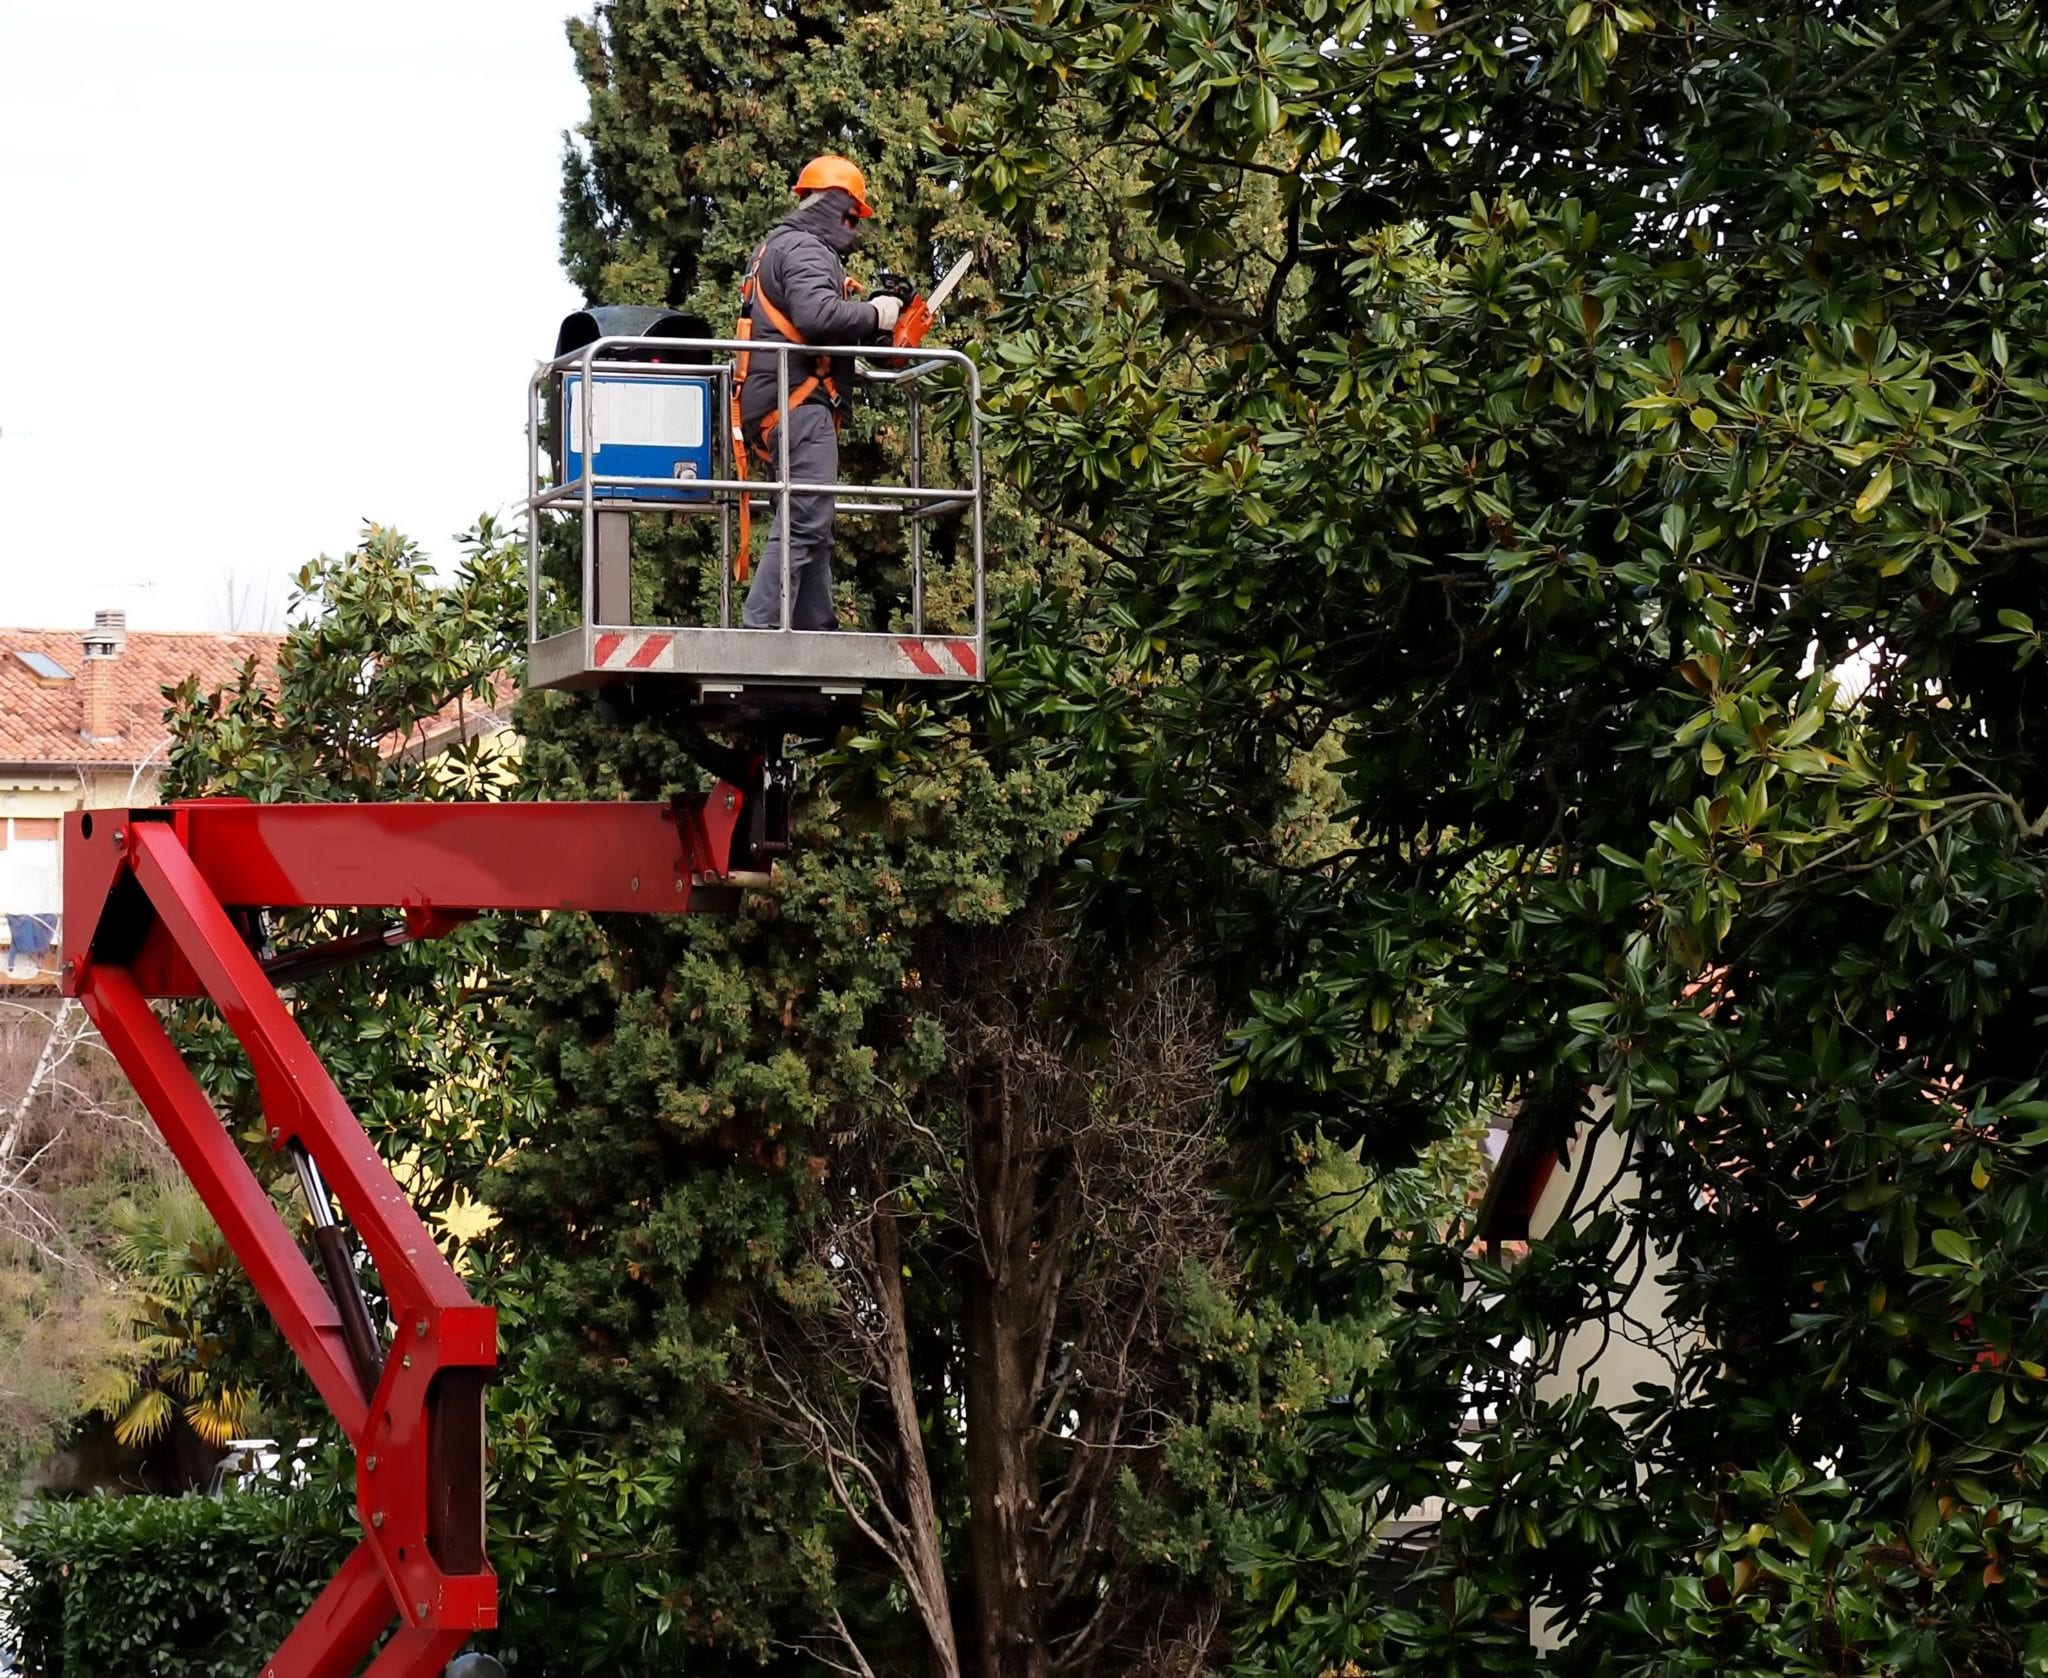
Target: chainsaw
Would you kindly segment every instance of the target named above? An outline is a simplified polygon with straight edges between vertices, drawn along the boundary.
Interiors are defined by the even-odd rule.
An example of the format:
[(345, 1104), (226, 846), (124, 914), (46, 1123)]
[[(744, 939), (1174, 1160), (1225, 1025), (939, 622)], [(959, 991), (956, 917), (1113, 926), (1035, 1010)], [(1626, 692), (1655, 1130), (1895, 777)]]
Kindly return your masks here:
[(973, 264), (973, 254), (962, 256), (928, 296), (915, 295), (910, 281), (899, 275), (886, 272), (877, 275), (872, 289), (877, 293), (894, 296), (904, 305), (893, 332), (892, 344), (900, 349), (920, 346), (937, 316)]

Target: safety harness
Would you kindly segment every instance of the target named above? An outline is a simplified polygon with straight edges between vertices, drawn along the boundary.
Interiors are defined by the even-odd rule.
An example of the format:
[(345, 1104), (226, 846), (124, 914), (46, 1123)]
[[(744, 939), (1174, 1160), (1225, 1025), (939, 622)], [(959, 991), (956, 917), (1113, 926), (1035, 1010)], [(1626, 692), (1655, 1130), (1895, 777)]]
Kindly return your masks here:
[[(780, 403), (766, 412), (751, 436), (742, 418), (742, 395), (750, 371), (751, 351), (741, 351), (735, 358), (730, 421), (735, 470), (739, 480), (746, 480), (748, 453), (755, 453), (765, 471), (774, 463), (773, 432), (784, 415)], [(791, 344), (802, 345), (809, 342), (785, 312), (774, 303), (760, 283), (759, 272), (772, 239), (757, 249), (740, 288), (740, 311), (734, 334), (737, 340), (750, 341), (753, 336), (753, 308), (757, 303), (775, 330)], [(809, 376), (789, 392), (788, 411), (793, 412), (822, 388), (830, 405), (835, 432), (843, 425), (841, 397), (828, 356), (818, 355)], [(739, 540), (735, 568), (736, 580), (746, 582), (750, 571), (751, 508), (749, 494), (743, 490), (739, 497)], [(850, 278), (845, 282), (849, 296), (856, 285)]]

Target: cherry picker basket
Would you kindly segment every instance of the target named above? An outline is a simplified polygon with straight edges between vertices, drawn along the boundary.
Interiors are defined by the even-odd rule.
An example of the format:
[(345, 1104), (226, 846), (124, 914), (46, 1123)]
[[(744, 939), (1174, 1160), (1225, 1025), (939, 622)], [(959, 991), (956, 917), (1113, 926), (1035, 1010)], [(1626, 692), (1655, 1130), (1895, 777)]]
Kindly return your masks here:
[[(856, 695), (879, 684), (980, 681), (984, 667), (985, 572), (978, 369), (959, 351), (926, 347), (798, 345), (687, 335), (694, 323), (664, 310), (587, 310), (566, 321), (555, 357), (536, 368), (528, 392), (529, 685), (540, 688), (597, 689), (675, 683), (710, 709), (771, 688)], [(894, 522), (901, 530), (908, 586), (878, 609), (882, 621), (819, 631), (791, 628), (791, 568), (781, 568), (780, 628), (747, 629), (740, 620), (742, 501), (760, 524), (786, 519), (798, 497), (833, 496), (844, 531), (848, 517)], [(782, 408), (817, 356), (855, 357), (864, 407), (903, 437), (902, 482), (812, 483), (791, 476), (787, 425), (777, 426), (772, 460), (737, 463), (728, 420), (736, 356), (751, 353), (751, 379), (774, 379)], [(634, 610), (634, 524), (646, 520), (703, 519), (715, 524), (716, 605), (703, 622), (644, 622)], [(546, 576), (550, 525), (569, 527), (572, 576)], [(940, 413), (957, 417), (952, 449), (933, 447)], [(935, 559), (934, 530), (949, 526), (948, 556)], [(947, 606), (940, 608), (929, 586), (943, 569)]]

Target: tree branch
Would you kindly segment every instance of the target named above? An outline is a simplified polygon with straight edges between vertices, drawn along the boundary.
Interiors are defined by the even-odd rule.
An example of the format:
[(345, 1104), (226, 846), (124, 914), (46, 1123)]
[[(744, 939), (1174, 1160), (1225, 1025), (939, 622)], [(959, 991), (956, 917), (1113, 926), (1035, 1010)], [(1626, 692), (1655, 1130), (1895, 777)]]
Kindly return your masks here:
[(1840, 75), (1826, 83), (1809, 97), (1815, 100), (1826, 99), (1855, 82), (1868, 70), (1891, 55), (1916, 34), (1935, 23), (1953, 7), (1957, 0), (1935, 0), (1924, 11), (1907, 20), (1893, 34)]

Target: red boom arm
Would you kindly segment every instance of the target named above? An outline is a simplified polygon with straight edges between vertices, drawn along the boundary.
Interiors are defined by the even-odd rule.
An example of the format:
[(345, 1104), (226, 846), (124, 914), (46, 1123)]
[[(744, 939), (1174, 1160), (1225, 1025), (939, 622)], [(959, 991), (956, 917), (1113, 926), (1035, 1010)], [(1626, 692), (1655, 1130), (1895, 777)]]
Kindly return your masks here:
[[(275, 806), (220, 800), (73, 814), (64, 837), (64, 991), (82, 1001), (357, 1453), (362, 1542), (263, 1670), (263, 1678), (347, 1678), (394, 1619), (399, 1627), (368, 1671), (371, 1678), (427, 1678), (445, 1666), (473, 1631), (496, 1625), (496, 1579), (485, 1557), (483, 1403), (496, 1352), (495, 1314), (468, 1295), (280, 999), (273, 976), (295, 958), (265, 963), (251, 946), (248, 911), (287, 907), (384, 906), (404, 913), (402, 930), (339, 942), (319, 966), (411, 937), (436, 936), (485, 909), (700, 912), (730, 910), (736, 895), (727, 869), (744, 795), (724, 784), (707, 797), (663, 805), (505, 803)], [(390, 1308), (391, 1345), (368, 1326), (346, 1267), (323, 1282), (149, 1005), (171, 995), (209, 998), (249, 1055), (272, 1146), (292, 1149), (323, 1222), (330, 1190), (382, 1279)]]

